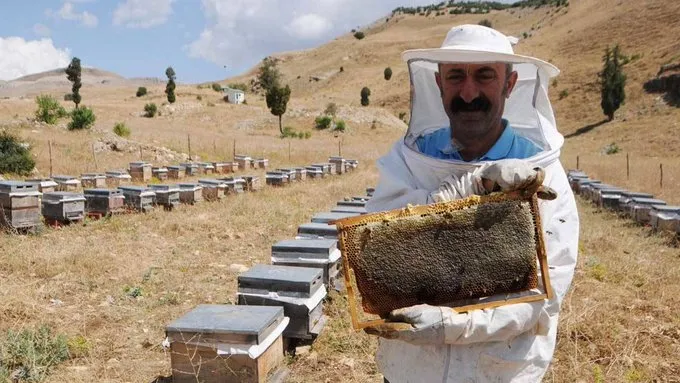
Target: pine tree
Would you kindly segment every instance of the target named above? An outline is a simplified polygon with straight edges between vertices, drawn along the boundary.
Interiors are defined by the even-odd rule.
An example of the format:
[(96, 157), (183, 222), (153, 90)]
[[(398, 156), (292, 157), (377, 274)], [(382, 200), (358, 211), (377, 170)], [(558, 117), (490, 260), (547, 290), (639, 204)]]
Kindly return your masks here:
[(601, 88), (601, 107), (604, 113), (608, 118), (609, 121), (613, 120), (614, 114), (625, 101), (625, 88), (626, 76), (623, 72), (623, 65), (622, 60), (623, 56), (620, 51), (618, 44), (612, 50), (607, 46), (603, 60), (603, 70), (599, 73)]
[(393, 73), (391, 68), (390, 67), (386, 67), (384, 71), (384, 79), (388, 81), (391, 79)]
[(80, 58), (74, 57), (69, 65), (66, 69), (65, 72), (69, 81), (73, 82), (72, 87), (71, 99), (75, 104), (75, 108), (77, 109), (81, 101), (81, 97), (79, 91), (82, 86), (81, 77), (81, 63)]
[(367, 87), (363, 87), (360, 94), (361, 94), (361, 105), (364, 106), (368, 106), (370, 102), (369, 101), (369, 97), (371, 93), (369, 88)]
[(272, 114), (279, 117), (279, 126), (280, 132), (283, 136), (282, 119), (282, 115), (286, 112), (287, 104), (290, 98), (291, 90), (287, 84), (284, 88), (276, 86), (268, 90), (266, 94), (266, 103)]
[(174, 92), (176, 87), (174, 80), (176, 79), (176, 75), (172, 67), (168, 67), (165, 73), (168, 78), (168, 82), (166, 86), (165, 92), (167, 96), (167, 99), (169, 103), (173, 103), (176, 101), (176, 97)]
[(271, 57), (266, 57), (263, 61), (258, 73), (257, 78), (257, 82), (264, 91), (266, 93), (275, 88), (280, 87), (280, 81), (281, 75), (277, 67), (277, 63), (276, 59)]

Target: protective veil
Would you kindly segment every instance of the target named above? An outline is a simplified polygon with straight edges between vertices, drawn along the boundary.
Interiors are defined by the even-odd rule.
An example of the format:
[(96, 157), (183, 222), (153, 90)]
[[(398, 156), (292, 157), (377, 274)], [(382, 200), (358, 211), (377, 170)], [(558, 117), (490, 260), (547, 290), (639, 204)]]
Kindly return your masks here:
[(560, 305), (571, 283), (577, 256), (579, 224), (575, 201), (559, 158), (564, 139), (557, 130), (547, 91), (549, 79), (559, 73), (556, 67), (537, 59), (514, 54), (507, 37), (489, 28), (470, 25), (452, 28), (442, 48), (406, 51), (403, 57), (408, 62), (411, 84), (411, 120), (405, 137), (397, 142), (388, 154), (378, 160), (380, 180), (373, 197), (367, 204), (367, 209), (373, 212), (432, 202), (430, 196), (439, 186), (441, 181), (452, 174), (460, 178), (485, 163), (435, 159), (420, 153), (415, 143), (419, 136), (449, 125), (434, 76), (438, 62), (501, 62), (512, 63), (519, 76), (516, 86), (506, 103), (504, 117), (517, 132), (537, 144), (543, 151), (526, 160), (545, 169), (544, 184), (558, 193), (556, 201), (539, 201), (552, 285), (556, 297), (549, 301), (519, 304), (493, 309), (479, 310), (457, 315), (446, 330), (446, 345), (416, 345), (396, 340), (381, 339), (376, 359), (380, 370), (391, 383), (408, 382), (540, 382), (553, 356)]

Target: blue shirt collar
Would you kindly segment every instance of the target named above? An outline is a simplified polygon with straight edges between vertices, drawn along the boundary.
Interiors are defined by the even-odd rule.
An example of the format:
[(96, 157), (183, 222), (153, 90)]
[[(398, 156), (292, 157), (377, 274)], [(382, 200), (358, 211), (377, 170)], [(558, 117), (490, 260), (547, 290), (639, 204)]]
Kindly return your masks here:
[[(506, 119), (503, 119), (502, 122), (504, 129), (500, 137), (487, 153), (473, 161), (484, 161), (488, 160), (493, 161), (502, 159), (507, 157), (512, 147), (515, 137), (515, 131), (511, 127)], [(451, 139), (440, 142), (442, 143), (436, 148), (445, 155), (451, 155), (458, 152), (458, 148), (454, 146)], [(450, 126), (448, 130), (450, 138)]]

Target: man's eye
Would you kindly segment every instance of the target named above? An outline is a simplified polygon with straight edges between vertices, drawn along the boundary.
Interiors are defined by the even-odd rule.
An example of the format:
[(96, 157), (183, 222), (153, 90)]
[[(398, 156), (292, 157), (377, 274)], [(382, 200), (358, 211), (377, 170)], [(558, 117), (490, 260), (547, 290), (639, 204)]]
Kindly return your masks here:
[(494, 73), (479, 73), (481, 74), (477, 74), (476, 79), (480, 82), (488, 82), (493, 81), (496, 77)]
[(447, 80), (454, 82), (460, 82), (464, 80), (465, 76), (461, 75), (449, 75), (447, 78)]

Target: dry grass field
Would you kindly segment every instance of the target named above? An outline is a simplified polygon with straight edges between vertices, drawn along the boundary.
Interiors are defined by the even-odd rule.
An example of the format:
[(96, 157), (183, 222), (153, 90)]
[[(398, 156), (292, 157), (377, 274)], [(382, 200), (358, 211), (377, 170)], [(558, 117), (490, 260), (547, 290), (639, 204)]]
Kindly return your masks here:
[[(53, 174), (71, 174), (120, 168), (141, 157), (160, 166), (178, 163), (188, 153), (187, 136), (191, 139), (191, 154), (206, 160), (231, 160), (234, 142), (238, 153), (268, 157), (272, 168), (321, 162), (341, 148), (343, 156), (360, 160), (359, 169), (352, 173), (229, 198), (223, 201), (140, 215), (125, 215), (58, 229), (47, 228), (35, 235), (0, 235), (0, 333), (45, 325), (68, 339), (72, 357), (49, 373), (46, 382), (148, 382), (170, 374), (170, 358), (162, 346), (164, 325), (201, 303), (234, 303), (238, 267), (268, 262), (272, 243), (295, 236), (297, 225), (308, 221), (314, 213), (328, 210), (342, 197), (360, 194), (379, 180), (374, 163), (406, 129), (397, 116), (408, 111), (408, 75), (399, 53), (408, 48), (438, 46), (450, 26), (488, 18), (496, 28), (513, 35), (531, 34), (515, 48), (518, 52), (547, 59), (563, 70), (550, 89), (560, 131), (567, 137), (562, 158), (565, 167), (575, 168), (578, 155), (580, 168), (605, 182), (655, 194), (674, 204), (680, 204), (680, 158), (678, 134), (680, 109), (666, 105), (659, 94), (645, 94), (641, 84), (655, 76), (661, 64), (680, 61), (680, 2), (664, 0), (572, 0), (569, 7), (510, 10), (483, 15), (399, 16), (378, 23), (361, 42), (348, 34), (316, 49), (278, 54), (281, 70), (294, 91), (283, 124), (313, 134), (310, 139), (279, 139), (277, 122), (258, 95), (248, 95), (248, 105), (225, 105), (217, 92), (189, 84), (178, 85), (178, 100), (173, 106), (163, 105), (163, 85), (148, 85), (150, 94), (137, 99), (135, 86), (102, 86), (89, 83), (82, 88), (83, 104), (93, 108), (98, 118), (94, 128), (86, 132), (67, 132), (64, 120), (54, 126), (33, 123), (36, 94), (49, 93), (61, 100), (68, 88), (45, 85), (39, 93), (32, 87), (23, 97), (0, 98), (0, 124), (32, 144), (40, 175), (49, 175), (48, 141), (52, 141)], [(580, 202), (581, 230), (579, 262), (573, 286), (562, 308), (556, 355), (545, 382), (679, 382), (680, 372), (680, 252), (674, 240)], [(291, 382), (382, 382), (373, 361), (376, 339), (350, 329), (344, 295), (333, 292), (325, 309), (331, 319), (327, 328), (307, 354), (288, 359)], [(603, 123), (596, 77), (605, 47), (619, 42), (625, 55), (639, 57), (627, 65), (627, 101), (612, 122)], [(313, 121), (331, 101), (339, 106), (339, 117), (348, 122), (348, 132), (337, 136), (313, 129)], [(124, 151), (100, 150), (99, 142), (110, 140), (114, 123), (123, 121), (133, 132)], [(152, 119), (140, 117), (145, 103), (156, 102), (162, 115)], [(360, 107), (359, 90), (364, 86), (371, 87), (371, 107)], [(620, 147), (620, 153), (604, 155), (603, 148), (614, 142)], [(386, 65), (395, 73), (389, 83), (381, 77)], [(221, 83), (250, 81), (253, 72)], [(659, 163), (664, 165), (663, 188), (659, 181)], [(630, 159), (630, 177), (626, 171), (626, 154)]]

